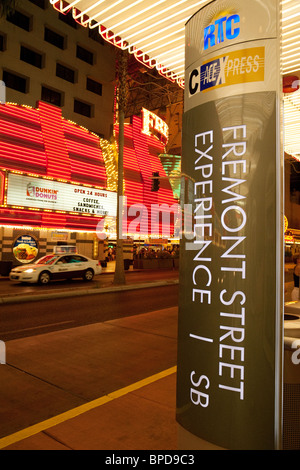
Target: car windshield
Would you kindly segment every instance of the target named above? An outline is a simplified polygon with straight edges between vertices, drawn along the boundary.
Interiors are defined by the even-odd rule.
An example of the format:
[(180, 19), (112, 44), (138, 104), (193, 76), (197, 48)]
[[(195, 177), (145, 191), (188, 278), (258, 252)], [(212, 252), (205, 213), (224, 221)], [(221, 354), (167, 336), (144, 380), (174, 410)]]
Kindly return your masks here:
[(58, 255), (47, 255), (37, 260), (35, 264), (45, 264), (49, 265), (54, 263), (59, 257)]

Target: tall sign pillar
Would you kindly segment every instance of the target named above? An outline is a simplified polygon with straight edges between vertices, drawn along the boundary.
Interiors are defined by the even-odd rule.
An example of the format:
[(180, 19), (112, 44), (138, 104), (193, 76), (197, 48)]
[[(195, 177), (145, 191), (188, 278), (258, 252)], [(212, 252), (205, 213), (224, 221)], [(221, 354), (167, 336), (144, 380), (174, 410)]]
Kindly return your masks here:
[(280, 2), (276, 0), (213, 0), (190, 19), (186, 26), (186, 65), (182, 171), (189, 176), (193, 188), (185, 202), (187, 211), (193, 214), (193, 229), (184, 233), (181, 247), (178, 349), (177, 417), (181, 448), (188, 449), (217, 447), (225, 449), (279, 449), (281, 439), (282, 356), (283, 346), (283, 201), (282, 180), (283, 168), (280, 132), (281, 128), (280, 46)]

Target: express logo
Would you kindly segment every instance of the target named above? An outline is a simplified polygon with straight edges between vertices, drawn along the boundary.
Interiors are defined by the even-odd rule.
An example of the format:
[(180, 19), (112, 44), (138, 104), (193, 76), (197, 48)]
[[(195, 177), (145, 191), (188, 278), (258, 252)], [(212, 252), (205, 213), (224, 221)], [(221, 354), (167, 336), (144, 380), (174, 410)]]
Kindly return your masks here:
[(191, 97), (200, 92), (204, 92), (224, 86), (234, 85), (242, 83), (264, 81), (265, 47), (257, 47), (230, 52), (225, 55), (219, 56), (205, 62), (200, 66), (192, 70), (189, 76), (189, 96)]

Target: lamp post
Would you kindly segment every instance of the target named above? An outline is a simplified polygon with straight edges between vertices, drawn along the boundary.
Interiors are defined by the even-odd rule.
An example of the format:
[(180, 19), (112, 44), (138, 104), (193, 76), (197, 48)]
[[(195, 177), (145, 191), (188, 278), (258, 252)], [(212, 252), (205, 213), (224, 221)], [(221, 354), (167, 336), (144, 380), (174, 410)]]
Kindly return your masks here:
[(123, 231), (122, 223), (123, 207), (123, 161), (124, 139), (124, 126), (125, 112), (127, 100), (127, 65), (128, 59), (127, 52), (121, 50), (119, 54), (119, 73), (118, 106), (119, 128), (119, 137), (118, 170), (118, 179), (117, 202), (117, 221), (116, 227), (117, 231), (116, 250), (116, 262), (114, 278), (114, 284), (126, 284), (124, 265), (123, 250), (123, 237), (122, 239)]

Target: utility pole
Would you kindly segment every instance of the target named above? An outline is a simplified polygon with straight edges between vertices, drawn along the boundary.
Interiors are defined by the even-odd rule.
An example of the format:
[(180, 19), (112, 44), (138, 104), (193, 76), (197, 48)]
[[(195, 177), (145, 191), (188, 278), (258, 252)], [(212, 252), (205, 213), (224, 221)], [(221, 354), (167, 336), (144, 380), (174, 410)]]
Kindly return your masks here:
[(123, 209), (123, 163), (124, 141), (124, 127), (125, 113), (127, 101), (127, 68), (128, 58), (127, 51), (119, 50), (118, 73), (119, 84), (118, 89), (118, 110), (119, 132), (119, 138), (118, 145), (119, 149), (118, 158), (118, 179), (117, 202), (117, 212), (116, 229), (117, 233), (116, 248), (116, 263), (114, 277), (114, 284), (119, 285), (126, 283), (124, 266), (123, 247), (123, 237), (122, 239), (123, 231), (122, 221)]

